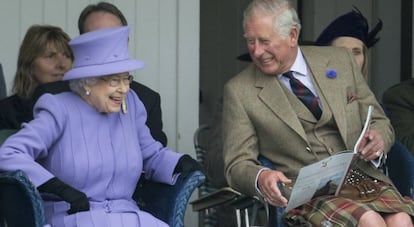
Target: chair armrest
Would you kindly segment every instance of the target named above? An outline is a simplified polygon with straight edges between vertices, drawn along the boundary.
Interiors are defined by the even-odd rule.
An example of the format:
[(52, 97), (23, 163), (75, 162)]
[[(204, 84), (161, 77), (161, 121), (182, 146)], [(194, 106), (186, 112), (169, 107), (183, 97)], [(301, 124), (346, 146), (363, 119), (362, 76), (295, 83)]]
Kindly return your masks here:
[(13, 223), (18, 226), (22, 225), (26, 226), (43, 227), (45, 224), (45, 216), (42, 198), (36, 188), (28, 178), (24, 172), (20, 170), (15, 171), (4, 171), (0, 172), (0, 212), (4, 219), (9, 223)]
[(173, 227), (180, 227), (184, 226), (184, 217), (187, 205), (190, 197), (196, 188), (200, 186), (205, 181), (205, 175), (199, 171), (193, 171), (185, 177), (179, 176), (175, 184), (176, 185), (170, 185), (151, 181), (141, 177), (133, 196), (133, 198), (137, 203), (141, 209), (150, 213)]
[(190, 202), (191, 206), (192, 204), (193, 211), (199, 211), (212, 208), (221, 205), (230, 203), (236, 200), (242, 196), (244, 196), (239, 192), (235, 190), (230, 187), (223, 187), (225, 188), (218, 189), (193, 201)]

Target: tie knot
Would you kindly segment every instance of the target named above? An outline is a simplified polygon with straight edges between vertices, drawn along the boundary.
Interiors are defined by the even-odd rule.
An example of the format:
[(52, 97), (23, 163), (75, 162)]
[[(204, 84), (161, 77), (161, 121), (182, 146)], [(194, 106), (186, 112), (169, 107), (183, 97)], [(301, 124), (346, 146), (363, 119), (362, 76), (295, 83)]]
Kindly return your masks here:
[(293, 73), (293, 71), (289, 71), (282, 74), (282, 75), (290, 79), (294, 78)]

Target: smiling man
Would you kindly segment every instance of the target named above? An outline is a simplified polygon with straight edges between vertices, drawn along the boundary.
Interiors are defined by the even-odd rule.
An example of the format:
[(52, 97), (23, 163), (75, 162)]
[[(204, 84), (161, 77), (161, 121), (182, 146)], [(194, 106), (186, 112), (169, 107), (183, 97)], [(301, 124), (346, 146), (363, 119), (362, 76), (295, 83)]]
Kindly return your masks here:
[[(374, 95), (362, 77), (361, 72), (352, 55), (343, 48), (304, 46), (299, 46), (298, 42), (301, 26), (295, 9), (285, 0), (253, 0), (245, 10), (243, 24), (247, 46), (253, 63), (225, 84), (223, 100), (223, 147), (226, 178), (230, 186), (250, 196), (258, 196), (271, 205), (283, 207), (287, 205), (289, 195), (281, 193), (280, 185), (292, 184), (303, 166), (316, 162), (344, 150), (352, 150), (361, 130), (369, 105), (374, 106), (371, 127), (365, 134), (358, 150), (356, 165), (352, 169), (356, 176), (350, 175), (345, 179), (351, 188), (364, 188), (365, 183), (354, 183), (355, 178), (372, 183), (380, 193), (368, 203), (360, 201), (356, 198), (333, 196), (319, 196), (283, 216), (285, 220), (296, 225), (317, 226), (327, 222), (340, 226), (412, 226), (410, 215), (414, 217), (413, 202), (405, 199), (400, 195), (391, 182), (377, 167), (383, 163), (384, 153), (388, 152), (394, 141), (394, 134), (389, 121), (383, 112)], [(261, 155), (276, 165), (277, 171), (262, 167), (258, 159)], [(357, 98), (349, 100), (350, 95)]]

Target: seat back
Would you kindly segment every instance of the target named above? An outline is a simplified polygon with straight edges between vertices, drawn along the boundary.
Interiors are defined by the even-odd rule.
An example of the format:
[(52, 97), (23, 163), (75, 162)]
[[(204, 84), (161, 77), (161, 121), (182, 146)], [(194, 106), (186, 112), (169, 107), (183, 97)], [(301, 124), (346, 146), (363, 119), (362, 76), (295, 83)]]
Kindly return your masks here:
[(413, 191), (414, 185), (414, 157), (410, 151), (400, 142), (396, 141), (387, 156), (386, 165), (386, 172), (396, 187), (403, 196), (407, 196), (414, 199)]
[[(14, 171), (4, 171), (0, 172), (0, 225), (11, 226), (43, 227), (45, 224), (44, 208), (43, 207), (42, 200), (36, 188), (28, 178), (23, 171), (19, 170)], [(18, 130), (0, 130), (0, 145), (11, 135)]]
[(7, 226), (44, 227), (45, 223), (45, 219), (44, 210), (41, 197), (36, 188), (21, 169), (16, 171), (0, 172), (0, 216), (3, 223), (7, 223)]
[[(398, 190), (403, 196), (407, 196), (414, 199), (414, 156), (406, 146), (399, 141), (395, 141), (393, 145), (387, 155), (385, 166), (385, 172), (389, 177), (392, 181)], [(387, 108), (382, 105), (383, 109), (387, 116), (389, 115)]]
[[(196, 154), (196, 158), (199, 163), (203, 166), (205, 166), (206, 152), (205, 148), (202, 144), (202, 139), (201, 139), (203, 134), (210, 129), (208, 125), (201, 125), (195, 132), (193, 138), (194, 146)], [(214, 191), (217, 190), (211, 183), (208, 177), (200, 187), (199, 191), (199, 195), (200, 197), (209, 194)]]
[(169, 185), (162, 183), (155, 182), (147, 180), (142, 176), (139, 181), (135, 192), (133, 198), (137, 203), (141, 209), (148, 212), (167, 223), (172, 227), (184, 227), (184, 216), (190, 197), (196, 188), (200, 186), (204, 182), (205, 178), (204, 174), (199, 171), (193, 171), (183, 178), (181, 174), (174, 185)]
[[(196, 158), (199, 163), (204, 167), (205, 167), (206, 152), (205, 148), (202, 144), (202, 135), (211, 128), (207, 125), (200, 125), (194, 133), (193, 137), (193, 141), (196, 154)], [(218, 221), (217, 212), (215, 207), (211, 207), (208, 211), (204, 211), (204, 213), (200, 213), (199, 218), (200, 223), (203, 227), (216, 226)], [(200, 198), (208, 195), (218, 190), (218, 189), (214, 187), (208, 177), (206, 177), (205, 181), (200, 187), (198, 193)]]

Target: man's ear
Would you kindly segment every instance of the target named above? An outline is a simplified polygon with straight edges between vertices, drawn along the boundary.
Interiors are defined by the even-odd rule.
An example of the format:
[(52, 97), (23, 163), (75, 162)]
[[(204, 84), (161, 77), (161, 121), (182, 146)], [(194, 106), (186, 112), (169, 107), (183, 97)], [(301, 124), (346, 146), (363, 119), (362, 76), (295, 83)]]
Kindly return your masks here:
[(288, 40), (292, 47), (297, 46), (298, 44), (299, 33), (296, 27), (292, 27), (289, 34), (288, 39)]

